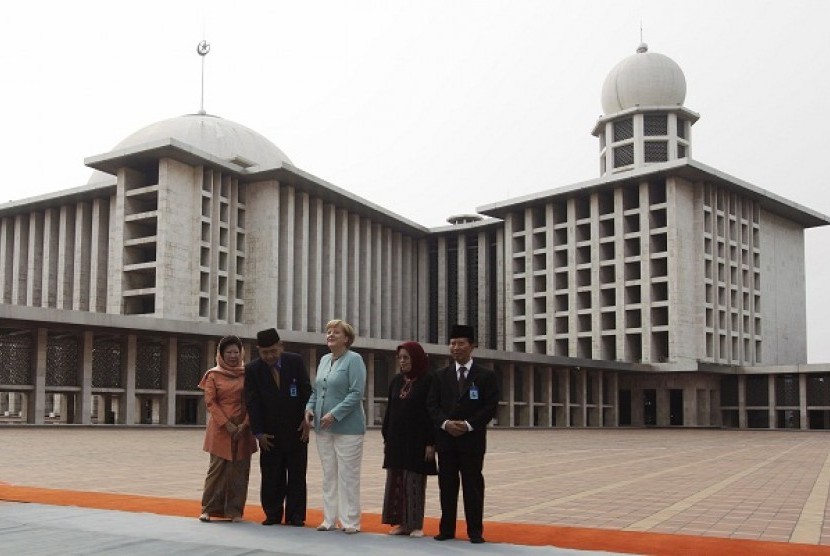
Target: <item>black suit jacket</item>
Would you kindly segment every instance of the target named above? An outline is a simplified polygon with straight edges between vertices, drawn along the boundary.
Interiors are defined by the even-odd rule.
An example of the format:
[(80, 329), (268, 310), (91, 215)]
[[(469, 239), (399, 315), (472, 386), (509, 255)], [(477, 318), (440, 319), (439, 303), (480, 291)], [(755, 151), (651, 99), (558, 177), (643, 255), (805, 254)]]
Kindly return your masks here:
[[(305, 407), (311, 393), (311, 385), (305, 363), (299, 354), (288, 352), (281, 354), (280, 387), (277, 387), (270, 369), (261, 359), (257, 359), (246, 365), (245, 380), (246, 399), (251, 429), (254, 434), (266, 433), (274, 436), (275, 449), (283, 452), (292, 450), (302, 445), (298, 428), (304, 417)], [(296, 386), (296, 395), (292, 396), (292, 386)]]
[[(438, 380), (434, 381), (427, 400), (427, 406), (430, 417), (437, 428), (436, 435), (436, 445), (439, 452), (443, 449), (455, 449), (459, 451), (483, 453), (486, 449), (486, 429), (488, 424), (495, 416), (499, 400), (499, 385), (495, 372), (474, 362), (467, 375), (467, 390), (459, 396), (457, 375), (454, 362), (447, 367), (437, 372)], [(440, 427), (447, 420), (465, 420), (472, 426), (473, 430), (458, 437), (453, 437)], [(478, 399), (471, 399), (470, 391), (474, 386), (478, 391)]]

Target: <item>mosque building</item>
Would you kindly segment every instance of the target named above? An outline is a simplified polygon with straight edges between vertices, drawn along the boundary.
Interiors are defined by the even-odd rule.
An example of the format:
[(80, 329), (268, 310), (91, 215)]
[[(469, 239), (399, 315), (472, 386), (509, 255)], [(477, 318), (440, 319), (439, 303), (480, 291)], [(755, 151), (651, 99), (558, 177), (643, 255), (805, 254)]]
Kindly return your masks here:
[(365, 408), (369, 424), (381, 423), (397, 345), (409, 339), (422, 342), (436, 368), (448, 362), (447, 334), (454, 322), (474, 325), (479, 346), (473, 355), (496, 370), (503, 389), (495, 427), (594, 427), (649, 426), (830, 429), (830, 364), (807, 364), (804, 230), (830, 224), (828, 217), (699, 162), (693, 156), (692, 128), (700, 116), (684, 106), (687, 82), (676, 62), (643, 46), (612, 69), (602, 88), (603, 113), (592, 129), (599, 143), (598, 178), (480, 207), (477, 214), (451, 217), (446, 227), (426, 228), (299, 169), (269, 139), (242, 125), (202, 112), (161, 121), (135, 132), (106, 153), (88, 157), (84, 163), (94, 170), (87, 186), (0, 205), (0, 422), (106, 424), (204, 424), (205, 414), (197, 384), (203, 371), (212, 365), (218, 337), (232, 333), (244, 338), (248, 355), (255, 354), (255, 331), (276, 325), (289, 349), (302, 354), (312, 373), (325, 350), (324, 325), (331, 318), (344, 318), (357, 328), (356, 350), (365, 358), (368, 374)]

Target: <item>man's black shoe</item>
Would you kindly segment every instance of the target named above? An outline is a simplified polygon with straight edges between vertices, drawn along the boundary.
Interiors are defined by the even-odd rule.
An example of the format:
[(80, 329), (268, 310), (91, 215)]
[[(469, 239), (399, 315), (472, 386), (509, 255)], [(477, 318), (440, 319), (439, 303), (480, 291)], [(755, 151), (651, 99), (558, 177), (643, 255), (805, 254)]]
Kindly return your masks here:
[(434, 536), (434, 539), (438, 541), (443, 541), (453, 539), (455, 538), (454, 535), (445, 534), (443, 533), (439, 533), (438, 535)]
[(482, 537), (472, 537), (469, 539), (471, 543), (476, 544), (480, 544), (485, 543), (485, 539)]
[(261, 522), (262, 525), (267, 526), (278, 524), (279, 524), (281, 520), (280, 519), (272, 518), (271, 519), (270, 517), (265, 519), (265, 520)]
[(291, 521), (286, 523), (288, 524), (295, 527), (304, 527), (304, 521), (298, 520), (293, 520)]

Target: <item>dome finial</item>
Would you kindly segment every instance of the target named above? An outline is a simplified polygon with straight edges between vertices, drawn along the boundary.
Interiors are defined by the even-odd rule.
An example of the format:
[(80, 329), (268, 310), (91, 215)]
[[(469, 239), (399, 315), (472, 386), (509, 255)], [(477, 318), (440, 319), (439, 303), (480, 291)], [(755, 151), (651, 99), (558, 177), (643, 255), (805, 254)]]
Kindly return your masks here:
[(210, 45), (207, 41), (203, 39), (197, 46), (197, 53), (201, 58), (201, 71), (201, 98), (200, 109), (198, 114), (205, 115), (206, 113), (204, 109), (204, 77), (205, 59), (206, 55), (210, 52)]
[(637, 53), (644, 53), (648, 51), (648, 45), (644, 42), (643, 35), (643, 27), (642, 20), (640, 20), (640, 44), (636, 50)]

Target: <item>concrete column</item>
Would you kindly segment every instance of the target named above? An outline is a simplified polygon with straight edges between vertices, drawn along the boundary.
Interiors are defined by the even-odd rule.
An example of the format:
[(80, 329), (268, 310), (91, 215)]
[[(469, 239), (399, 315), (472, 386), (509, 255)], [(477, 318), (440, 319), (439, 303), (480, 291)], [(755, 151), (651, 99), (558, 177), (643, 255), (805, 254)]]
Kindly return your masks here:
[(508, 363), (506, 368), (508, 389), (507, 393), (508, 417), (508, 426), (513, 427), (516, 425), (515, 420), (515, 380), (516, 370), (514, 362)]
[(296, 213), (295, 202), (296, 198), (294, 188), (289, 186), (282, 186), (281, 191), (279, 234), (280, 241), (279, 282), (281, 294), (277, 301), (277, 328), (294, 329), (294, 301), (295, 297), (294, 286), (294, 266), (299, 262), (295, 257), (294, 241), (295, 237)]
[(596, 378), (597, 380), (597, 427), (604, 427), (604, 406), (605, 402), (604, 397), (604, 383), (603, 385), (604, 375), (602, 370), (598, 370)]
[(569, 369), (564, 369), (561, 373), (561, 378), (560, 385), (562, 397), (563, 420), (561, 426), (567, 427), (571, 427), (571, 415), (570, 380), (571, 374)]
[(160, 422), (167, 425), (176, 425), (176, 400), (178, 350), (178, 339), (172, 336), (168, 338), (164, 351), (165, 360), (162, 372), (162, 386), (165, 392), (161, 400), (160, 415)]
[(437, 275), (438, 287), (437, 291), (431, 294), (437, 296), (437, 314), (433, 318), (437, 317), (437, 325), (438, 343), (442, 343), (446, 341), (449, 331), (450, 323), (447, 322), (447, 281), (448, 277), (447, 272), (447, 261), (448, 253), (446, 237), (443, 236), (438, 238), (437, 245)]
[(800, 422), (800, 430), (806, 430), (809, 428), (807, 405), (807, 375), (804, 373), (799, 373), (799, 400)]
[(106, 312), (108, 271), (107, 266), (107, 261), (109, 238), (109, 199), (94, 199), (92, 206), (90, 265), (90, 273), (89, 310), (93, 312)]
[(74, 245), (72, 309), (79, 311), (89, 311), (90, 280), (90, 269), (92, 225), (91, 209), (89, 203), (79, 202), (75, 208)]
[(57, 291), (58, 235), (59, 212), (53, 208), (44, 210), (43, 231), (43, 248), (42, 255), (43, 259), (41, 281), (41, 307), (57, 307)]
[(308, 274), (309, 291), (307, 296), (308, 302), (306, 317), (307, 321), (307, 330), (317, 332), (322, 326), (322, 314), (321, 309), (323, 302), (323, 297), (329, 293), (323, 291), (323, 265), (324, 217), (323, 204), (320, 199), (316, 198), (310, 201), (309, 224), (309, 265)]
[(12, 284), (12, 304), (26, 305), (26, 300), (28, 276), (29, 240), (29, 220), (28, 215), (19, 214), (15, 217), (14, 226), (14, 238), (12, 271), (13, 275)]
[[(412, 329), (413, 335), (422, 340), (427, 340), (429, 332), (429, 275), (430, 269), (428, 247), (428, 241), (425, 239), (413, 240), (413, 248), (416, 252), (416, 256), (417, 280), (415, 284), (409, 291), (413, 291), (417, 288), (418, 294), (416, 298), (412, 298), (417, 305), (416, 311), (417, 315), (415, 319), (416, 325)], [(405, 292), (407, 290), (406, 285), (409, 280), (408, 278), (404, 283)], [(442, 343), (444, 340), (439, 338), (437, 342)]]
[(307, 193), (301, 192), (296, 199), (293, 247), (295, 251), (293, 269), (293, 284), (292, 291), (293, 301), (292, 330), (308, 331), (309, 283), (309, 266), (311, 262), (309, 258), (310, 239), (309, 235), (310, 217), (309, 197)]
[(109, 241), (107, 257), (108, 280), (107, 285), (107, 301), (106, 312), (114, 314), (121, 314), (123, 310), (123, 279), (124, 239), (124, 211), (125, 173), (126, 169), (119, 169), (118, 174), (117, 192), (110, 199), (110, 206)]
[(366, 424), (372, 427), (375, 423), (375, 391), (374, 387), (375, 365), (375, 356), (374, 352), (369, 352), (362, 355), (365, 362), (367, 371), (366, 384), (366, 395), (364, 405), (366, 409)]
[(358, 313), (359, 318), (355, 320), (354, 324), (359, 327), (361, 334), (368, 337), (372, 334), (371, 296), (375, 293), (372, 282), (374, 261), (372, 245), (373, 245), (373, 229), (370, 221), (366, 218), (360, 218), (359, 224), (360, 234), (359, 247), (361, 260), (360, 265), (356, 266), (356, 270), (354, 278), (356, 280), (355, 289), (358, 295), (359, 308)]
[[(615, 263), (614, 269), (615, 273), (615, 291), (616, 307), (615, 311), (616, 333), (616, 360), (629, 360), (629, 355), (626, 351), (625, 318), (625, 239), (625, 223), (624, 214), (623, 187), (616, 187), (614, 191), (614, 241)], [(608, 124), (608, 134), (611, 130), (611, 124)], [(612, 164), (609, 153), (609, 164)], [(608, 153), (613, 150), (609, 146)]]
[(75, 233), (74, 226), (75, 212), (74, 207), (65, 205), (60, 207), (58, 230), (57, 271), (57, 309), (72, 309), (72, 302), (74, 271), (74, 245)]
[(552, 377), (556, 370), (547, 367), (543, 373), (543, 381), (542, 388), (543, 394), (542, 399), (545, 404), (544, 421), (540, 424), (547, 428), (551, 428), (553, 421), (553, 393), (552, 386), (553, 382)]
[(126, 357), (122, 357), (122, 383), (124, 386), (124, 392), (119, 399), (119, 423), (122, 424), (132, 425), (137, 423), (136, 392), (137, 335), (133, 334), (128, 334), (126, 340)]
[(348, 229), (347, 266), (345, 270), (347, 284), (346, 289), (348, 298), (345, 318), (358, 330), (360, 330), (360, 311), (361, 307), (360, 288), (360, 270), (365, 263), (360, 234), (360, 216), (356, 214), (348, 214)]
[(357, 300), (349, 298), (352, 293), (351, 286), (352, 281), (351, 276), (352, 265), (351, 260), (353, 256), (360, 256), (351, 252), (350, 224), (348, 211), (344, 209), (336, 209), (336, 223), (337, 231), (335, 232), (336, 248), (333, 258), (335, 262), (332, 272), (335, 278), (336, 295), (335, 300), (335, 314), (324, 317), (326, 322), (332, 318), (351, 319), (352, 310), (351, 305)]
[(528, 366), (523, 366), (522, 371), (525, 377), (525, 393), (527, 404), (527, 426), (533, 427), (537, 426), (535, 419), (535, 395), (534, 397), (535, 386), (534, 382), (535, 376), (535, 368), (532, 364)]
[(769, 429), (776, 429), (776, 412), (775, 407), (776, 403), (775, 388), (775, 375), (772, 374), (768, 375), (768, 413)]
[(457, 249), (456, 253), (457, 263), (457, 276), (448, 278), (456, 280), (457, 296), (457, 314), (450, 319), (457, 323), (472, 325), (476, 324), (467, 320), (469, 297), (466, 278), (468, 273), (466, 257), (466, 252), (468, 247), (466, 234), (462, 233), (457, 236)]
[(586, 427), (588, 426), (588, 411), (587, 402), (588, 398), (587, 393), (587, 377), (588, 371), (584, 369), (580, 369), (578, 375), (580, 395), (581, 397), (581, 426)]
[(11, 299), (13, 276), (13, 249), (14, 229), (13, 220), (10, 216), (9, 218), (0, 218), (0, 303), (11, 303)]
[[(651, 288), (649, 287), (651, 274), (650, 263), (651, 238), (650, 233), (650, 209), (649, 186), (648, 182), (641, 182), (639, 187), (640, 247), (641, 275), (641, 359), (645, 362), (652, 362), (651, 321)], [(640, 138), (642, 138), (642, 116), (638, 120), (635, 116), (635, 138), (637, 134), (636, 127), (639, 120)], [(635, 157), (637, 148), (642, 149), (642, 141), (635, 140)], [(661, 406), (658, 402), (658, 413)], [(642, 163), (636, 166), (641, 167)], [(642, 151), (640, 155), (642, 161)]]
[(478, 321), (476, 324), (479, 338), (479, 344), (483, 347), (489, 347), (495, 339), (490, 337), (490, 309), (495, 301), (491, 298), (490, 294), (488, 270), (491, 264), (495, 264), (490, 259), (489, 245), (487, 239), (487, 232), (483, 231), (478, 233), (476, 240), (478, 245), (478, 268), (467, 270), (475, 273), (477, 281), (478, 295), (477, 303)]
[[(404, 253), (401, 233), (387, 229), (385, 238), (384, 257), (388, 262), (384, 278), (390, 286), (389, 300), (384, 313), (383, 326), (385, 337), (396, 339), (413, 336), (403, 336), (401, 324), (402, 320), (411, 320), (411, 306), (409, 302), (409, 298), (404, 296), (402, 290), (402, 283), (404, 279), (404, 259), (410, 260), (411, 252), (408, 247)], [(398, 308), (398, 318), (391, 318), (395, 307)]]
[(33, 307), (40, 307), (42, 298), (43, 266), (43, 248), (44, 244), (43, 227), (43, 214), (39, 212), (32, 212), (29, 217), (29, 229), (28, 236), (29, 240), (28, 251), (29, 255), (27, 273), (28, 277), (26, 295), (26, 305)]
[(575, 356), (578, 352), (578, 327), (576, 324), (578, 321), (577, 306), (577, 280), (576, 263), (577, 258), (576, 233), (576, 209), (575, 200), (572, 198), (567, 200), (567, 222), (566, 227), (567, 231), (568, 289), (568, 354), (561, 355)]
[(28, 395), (27, 406), (28, 419), (27, 422), (31, 424), (43, 424), (46, 405), (46, 374), (47, 354), (48, 330), (44, 328), (37, 328), (35, 334), (35, 354), (33, 380), (33, 391)]
[(746, 375), (738, 375), (738, 400), (739, 422), (739, 428), (743, 429), (747, 428), (746, 397)]
[(606, 423), (604, 424), (609, 426), (618, 427), (619, 425), (619, 373), (616, 372), (611, 373), (610, 388), (611, 389), (610, 396), (610, 401), (612, 405), (611, 414), (611, 420), (610, 426)]
[(94, 333), (90, 331), (84, 331), (83, 339), (81, 374), (79, 382), (81, 386), (80, 397), (79, 401), (75, 405), (77, 412), (75, 416), (74, 422), (86, 425), (91, 424), (92, 406), (93, 401), (92, 394), (93, 359), (94, 339)]
[[(393, 263), (390, 248), (390, 240), (391, 230), (375, 223), (374, 228), (374, 276), (375, 284), (374, 289), (379, 292), (379, 295), (372, 296), (373, 300), (372, 307), (372, 322), (371, 331), (374, 338), (391, 338), (392, 293), (391, 270)], [(396, 309), (400, 311), (400, 305)]]
[[(497, 268), (502, 269), (503, 279), (502, 289), (499, 293), (499, 296), (512, 300), (514, 295), (514, 282), (512, 260), (513, 262), (513, 241), (515, 222), (520, 218), (520, 214), (516, 213), (509, 213), (505, 218), (503, 224), (504, 243), (500, 246), (503, 250), (503, 258)], [(511, 351), (514, 349), (514, 313), (512, 302), (500, 305), (501, 310), (500, 319), (503, 318), (503, 338), (505, 349)]]
[(338, 244), (336, 210), (330, 203), (325, 203), (323, 207), (321, 238), (320, 244), (321, 260), (320, 272), (321, 278), (321, 303), (316, 330), (321, 332), (326, 322), (335, 314), (340, 314), (336, 308), (335, 300), (337, 296), (337, 277), (335, 271), (335, 254)]

